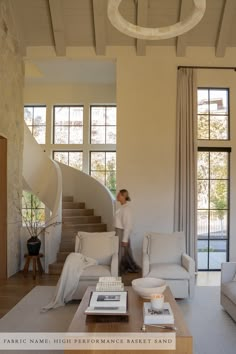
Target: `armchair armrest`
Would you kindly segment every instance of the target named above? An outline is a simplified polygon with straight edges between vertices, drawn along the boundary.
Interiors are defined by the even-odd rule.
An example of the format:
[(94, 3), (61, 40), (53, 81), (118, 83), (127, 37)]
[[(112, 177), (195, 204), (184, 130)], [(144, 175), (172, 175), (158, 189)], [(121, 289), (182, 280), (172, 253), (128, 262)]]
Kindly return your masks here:
[(227, 263), (222, 263), (221, 270), (221, 284), (226, 283), (232, 281), (233, 278), (236, 272), (236, 262), (225, 262)]
[(183, 253), (181, 258), (182, 266), (189, 272), (191, 277), (193, 277), (195, 273), (195, 262), (193, 258), (192, 258), (188, 255), (184, 253)]
[(111, 264), (111, 276), (118, 276), (118, 271), (119, 265), (118, 267), (119, 263), (118, 254), (116, 253), (114, 253), (112, 257)]
[(148, 276), (147, 275), (149, 272), (150, 265), (149, 261), (149, 257), (147, 253), (143, 253), (143, 257), (142, 264), (143, 262), (142, 271), (142, 277)]

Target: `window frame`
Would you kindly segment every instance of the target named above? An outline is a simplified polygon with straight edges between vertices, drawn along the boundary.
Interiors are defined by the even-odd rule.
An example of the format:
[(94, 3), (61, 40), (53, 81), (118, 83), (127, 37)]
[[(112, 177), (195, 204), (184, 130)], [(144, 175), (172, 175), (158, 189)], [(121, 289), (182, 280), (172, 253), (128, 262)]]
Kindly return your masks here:
[[(92, 127), (95, 125), (92, 125), (92, 108), (96, 107), (105, 108), (105, 109), (110, 108), (116, 108), (116, 114), (117, 112), (117, 105), (111, 104), (91, 104), (89, 108), (89, 144), (93, 146), (94, 145), (116, 145), (117, 141), (117, 118), (116, 121), (116, 125), (107, 125), (105, 121), (105, 125), (97, 125), (105, 128), (105, 142), (103, 143), (94, 143), (91, 141), (92, 137)], [(106, 128), (109, 127), (116, 127), (116, 142), (114, 143), (107, 143), (106, 140)]]
[[(38, 210), (40, 210), (44, 211), (44, 220), (42, 221), (42, 225), (45, 224), (46, 218), (46, 207), (44, 203), (39, 200), (38, 196), (31, 192), (26, 190), (23, 190), (22, 193), (21, 205), (22, 221), (22, 227), (27, 227), (23, 219), (24, 210), (28, 211), (26, 212), (30, 211), (30, 223), (33, 223), (34, 221), (32, 217), (33, 212), (31, 211), (36, 210), (36, 208), (33, 207), (34, 205), (33, 199), (36, 198), (37, 200), (37, 202), (41, 203), (45, 206), (43, 207), (37, 207), (37, 211)], [(28, 204), (26, 202), (25, 192), (30, 194), (30, 205), (29, 205), (26, 207), (23, 206), (24, 203)]]
[[(89, 174), (94, 178), (91, 174), (92, 171), (100, 171), (98, 170), (92, 170), (91, 168), (91, 157), (92, 153), (105, 153), (105, 160), (106, 158), (106, 153), (114, 153), (117, 158), (117, 154), (116, 151), (112, 150), (106, 150), (102, 149), (104, 150), (90, 150), (89, 153)], [(104, 187), (105, 186), (113, 195), (113, 192), (116, 193), (116, 189), (114, 190), (109, 189), (105, 182)], [(106, 170), (102, 170), (102, 172), (105, 172), (105, 180), (106, 182), (106, 172), (110, 172), (105, 169)], [(115, 171), (115, 176), (117, 176), (116, 171), (117, 173), (117, 169), (115, 168), (114, 173)], [(105, 162), (105, 167), (106, 165), (106, 160)], [(116, 163), (116, 165), (115, 167), (118, 165)], [(117, 188), (117, 184), (116, 182), (116, 186)], [(99, 182), (101, 183), (100, 180)]]
[[(202, 142), (206, 141), (213, 142), (229, 142), (231, 138), (230, 119), (230, 88), (228, 87), (197, 87), (197, 93), (199, 89), (200, 90), (208, 90), (208, 103), (209, 101), (210, 90), (215, 91), (220, 90), (218, 91), (226, 90), (228, 94), (227, 95), (228, 112), (227, 117), (228, 117), (227, 126), (228, 130), (227, 128), (228, 138), (226, 139), (199, 139), (198, 136), (198, 118), (200, 114), (198, 112), (198, 108), (197, 111), (197, 140)], [(211, 118), (210, 109), (208, 115), (207, 113), (208, 118), (208, 122), (210, 123), (210, 116)], [(210, 124), (207, 125), (209, 125), (209, 138), (210, 136)], [(198, 106), (198, 101), (197, 103), (197, 108)]]
[[(64, 104), (54, 104), (53, 107), (53, 116), (52, 135), (52, 144), (55, 145), (69, 145), (67, 146), (74, 145), (83, 145), (84, 143), (84, 105), (82, 104), (68, 104), (70, 105)], [(83, 109), (83, 123), (82, 125), (83, 139), (82, 143), (71, 143), (69, 142), (70, 134), (69, 135), (71, 126), (73, 127), (73, 125), (57, 125), (55, 123), (55, 109), (59, 107), (64, 107), (69, 108), (69, 119), (70, 117), (70, 108), (75, 107), (79, 107)], [(68, 127), (68, 142), (66, 143), (59, 143), (55, 142), (55, 136), (56, 136), (55, 132), (55, 128), (56, 126), (63, 127)], [(79, 127), (81, 127), (80, 125)]]
[(84, 151), (82, 150), (55, 150), (55, 148), (52, 152), (52, 159), (57, 162), (60, 163), (65, 164), (59, 161), (54, 158), (55, 154), (55, 153), (60, 152), (64, 153), (68, 153), (68, 163), (69, 161), (69, 154), (72, 153), (77, 152), (82, 153), (82, 170), (78, 169), (77, 169), (69, 164), (68, 165), (64, 164), (67, 166), (73, 167), (74, 168), (79, 171), (83, 171), (83, 161)]
[[(47, 127), (47, 105), (45, 104), (24, 104), (24, 111), (26, 107), (27, 108), (33, 108), (33, 111), (36, 108), (45, 108), (45, 124), (41, 125), (34, 124), (32, 125), (28, 125), (25, 120), (25, 114), (24, 117), (24, 121), (28, 128), (31, 127), (32, 127), (32, 131), (31, 133), (34, 138), (39, 145), (46, 145)], [(36, 138), (33, 133), (34, 131), (34, 127), (45, 127), (44, 143), (38, 143), (37, 139)], [(33, 122), (34, 120), (34, 113), (33, 115)]]

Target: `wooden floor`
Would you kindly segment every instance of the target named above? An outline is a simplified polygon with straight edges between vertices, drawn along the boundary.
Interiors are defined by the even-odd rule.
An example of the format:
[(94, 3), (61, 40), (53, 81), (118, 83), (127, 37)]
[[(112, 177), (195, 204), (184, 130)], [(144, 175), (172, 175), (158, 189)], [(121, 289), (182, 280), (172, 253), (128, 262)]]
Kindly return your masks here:
[[(34, 280), (31, 272), (30, 271), (25, 279), (23, 273), (19, 272), (5, 281), (0, 281), (0, 318), (2, 317), (10, 310), (28, 293), (37, 285), (56, 285), (59, 277), (58, 275), (52, 275), (44, 274), (41, 276), (37, 276), (35, 280)], [(196, 281), (196, 285), (201, 286), (212, 286), (220, 284), (220, 272), (199, 272)], [(123, 274), (122, 279), (125, 285), (131, 285), (131, 281), (142, 276), (141, 273), (128, 273), (124, 275)]]
[(3, 316), (12, 308), (29, 292), (37, 285), (56, 285), (58, 280), (59, 276), (55, 276), (44, 274), (40, 277), (38, 275), (34, 281), (30, 271), (25, 279), (23, 273), (19, 272), (5, 281), (0, 281), (0, 318)]
[[(56, 285), (59, 278), (59, 275), (52, 275), (44, 274), (41, 276), (37, 276), (35, 280), (33, 280), (32, 272), (29, 272), (25, 279), (23, 275), (23, 272), (19, 272), (5, 281), (0, 281), (0, 318), (2, 317), (10, 310), (28, 293), (37, 285), (46, 285), (44, 286)], [(131, 285), (131, 281), (135, 278), (141, 277), (141, 273), (128, 273), (121, 277), (125, 285)]]

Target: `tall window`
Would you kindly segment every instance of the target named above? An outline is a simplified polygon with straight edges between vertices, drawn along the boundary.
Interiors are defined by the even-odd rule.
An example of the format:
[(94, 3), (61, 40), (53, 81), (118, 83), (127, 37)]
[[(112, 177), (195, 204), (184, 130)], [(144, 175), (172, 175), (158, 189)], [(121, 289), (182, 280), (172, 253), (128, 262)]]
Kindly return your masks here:
[(25, 121), (31, 132), (34, 137), (39, 144), (45, 144), (46, 132), (46, 106), (28, 106), (28, 105), (24, 107), (24, 117)]
[(91, 125), (90, 144), (116, 144), (116, 106), (91, 106), (90, 117)]
[(90, 172), (91, 176), (92, 176), (98, 180), (103, 184), (107, 186), (110, 191), (115, 195), (116, 191), (116, 152), (100, 151), (92, 151), (90, 154)]
[(221, 263), (228, 260), (229, 224), (229, 156), (230, 148), (219, 146), (219, 140), (229, 140), (229, 93), (228, 89), (198, 89), (198, 133), (199, 143), (197, 176), (198, 180), (198, 213), (197, 217), (198, 249), (198, 264), (199, 270), (221, 270)]
[(57, 161), (70, 166), (77, 169), (82, 171), (83, 169), (83, 152), (81, 151), (54, 151), (53, 154), (53, 159)]
[[(90, 145), (91, 149), (90, 154), (90, 174), (95, 178), (108, 187), (108, 188), (115, 196), (116, 192), (116, 153), (114, 150), (116, 147), (116, 106), (100, 105), (94, 105), (90, 107)], [(93, 151), (97, 149), (96, 144), (104, 145), (99, 151)]]
[[(53, 118), (48, 122), (47, 126), (52, 128), (52, 141), (46, 143), (46, 106), (25, 106), (25, 120), (37, 142), (46, 145), (45, 151), (50, 152), (55, 160), (87, 173), (89, 173), (95, 178), (105, 185), (115, 194), (116, 188), (116, 114), (117, 109), (115, 105), (91, 105), (88, 111), (83, 105), (76, 104), (70, 105), (57, 104), (52, 107)], [(84, 117), (84, 112), (90, 113)]]
[(54, 131), (53, 140), (54, 144), (83, 144), (83, 106), (54, 106)]

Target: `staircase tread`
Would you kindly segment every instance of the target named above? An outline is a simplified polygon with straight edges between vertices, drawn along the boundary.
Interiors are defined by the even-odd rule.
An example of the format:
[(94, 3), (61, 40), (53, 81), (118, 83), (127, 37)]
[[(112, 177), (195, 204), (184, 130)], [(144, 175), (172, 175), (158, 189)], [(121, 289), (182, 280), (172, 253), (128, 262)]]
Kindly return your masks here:
[(62, 217), (69, 218), (99, 218), (102, 216), (92, 215), (67, 215), (69, 216), (64, 216)]
[[(89, 210), (93, 210), (93, 208), (76, 208), (77, 211), (78, 210), (82, 210), (80, 211)], [(75, 209), (73, 208), (69, 209), (71, 208), (66, 208), (63, 210), (69, 211), (70, 210), (74, 211)]]
[[(93, 225), (91, 226), (94, 226), (97, 225), (95, 226), (100, 225), (106, 225), (106, 223), (91, 223), (77, 224), (70, 223), (69, 225), (77, 226), (78, 225), (89, 226)], [(63, 224), (65, 224), (64, 222)]]

